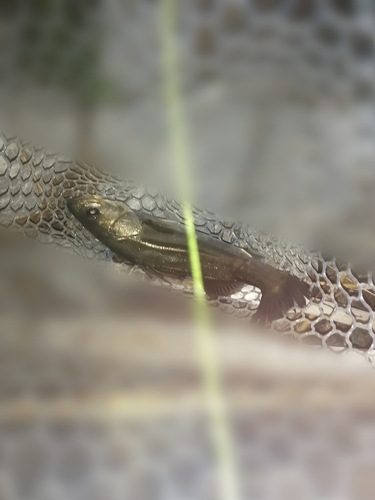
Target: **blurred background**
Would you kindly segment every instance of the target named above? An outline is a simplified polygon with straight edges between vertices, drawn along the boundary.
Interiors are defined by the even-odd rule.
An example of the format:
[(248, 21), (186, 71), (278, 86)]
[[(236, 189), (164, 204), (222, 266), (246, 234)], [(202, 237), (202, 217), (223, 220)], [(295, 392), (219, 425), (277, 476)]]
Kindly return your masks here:
[[(189, 308), (131, 284), (111, 268), (73, 257), (6, 232), (0, 233), (0, 499), (109, 499), (220, 499), (215, 455), (205, 412)], [(367, 0), (176, 0), (178, 17), (176, 44), (180, 58), (180, 79), (191, 154), (194, 203), (308, 245), (329, 248), (374, 263), (375, 195), (375, 1)], [(2, 128), (41, 145), (88, 161), (102, 169), (176, 194), (175, 166), (171, 154), (164, 89), (161, 2), (157, 0), (0, 0), (0, 121)], [(249, 334), (249, 325), (227, 320), (215, 332), (234, 449), (240, 499), (339, 499), (368, 500), (375, 496), (375, 439), (374, 377), (364, 358), (349, 352), (338, 358), (319, 351), (309, 352)]]

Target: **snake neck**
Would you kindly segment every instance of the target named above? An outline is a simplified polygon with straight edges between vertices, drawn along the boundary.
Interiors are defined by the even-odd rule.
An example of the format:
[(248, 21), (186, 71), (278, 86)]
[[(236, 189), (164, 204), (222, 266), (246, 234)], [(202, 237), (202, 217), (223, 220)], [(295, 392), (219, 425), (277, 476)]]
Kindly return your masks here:
[(66, 157), (42, 148), (37, 148), (12, 136), (1, 134), (0, 139), (0, 225), (6, 228), (21, 231), (30, 237), (45, 243), (53, 243), (89, 257), (110, 258), (110, 254), (104, 246), (71, 215), (67, 207), (68, 200), (83, 193), (97, 194), (102, 193), (109, 197), (115, 194), (125, 199), (127, 195), (127, 186), (122, 183), (119, 190), (119, 181), (113, 177), (88, 166), (82, 162), (75, 162)]

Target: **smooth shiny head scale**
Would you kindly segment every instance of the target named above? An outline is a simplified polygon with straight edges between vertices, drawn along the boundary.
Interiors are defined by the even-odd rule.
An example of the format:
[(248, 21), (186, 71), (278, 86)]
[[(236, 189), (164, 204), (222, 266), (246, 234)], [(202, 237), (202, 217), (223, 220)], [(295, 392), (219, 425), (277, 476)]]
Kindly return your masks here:
[(70, 211), (81, 223), (86, 228), (99, 239), (106, 238), (115, 238), (118, 240), (131, 236), (139, 232), (140, 224), (139, 219), (133, 211), (124, 203), (108, 200), (96, 195), (82, 195), (68, 201), (67, 205)]

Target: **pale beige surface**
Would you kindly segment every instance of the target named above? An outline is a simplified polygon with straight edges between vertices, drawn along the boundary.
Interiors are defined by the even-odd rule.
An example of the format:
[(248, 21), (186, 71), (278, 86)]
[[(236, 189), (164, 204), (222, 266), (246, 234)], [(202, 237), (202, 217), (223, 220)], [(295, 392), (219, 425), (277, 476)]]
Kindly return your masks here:
[[(216, 498), (214, 460), (202, 397), (188, 306), (178, 306), (136, 293), (120, 275), (87, 262), (2, 236), (0, 263), (0, 497), (5, 500), (195, 500)], [(193, 178), (197, 201), (209, 208), (319, 246), (320, 239), (373, 257), (374, 199), (375, 115), (373, 97), (364, 98), (366, 87), (374, 87), (374, 7), (372, 2), (330, 1), (181, 0), (179, 45), (182, 53), (186, 110), (194, 162)], [(243, 500), (369, 500), (375, 496), (375, 437), (374, 376), (366, 357), (353, 351), (340, 356), (276, 344), (274, 337), (264, 338), (252, 334), (246, 322), (239, 326), (228, 320), (219, 332), (215, 329), (225, 384), (225, 392), (234, 439), (240, 488)], [(101, 39), (99, 65), (109, 80), (110, 94), (83, 118), (71, 93), (30, 85), (18, 90), (17, 77), (12, 71), (29, 13), (24, 11), (12, 18), (1, 12), (1, 32), (8, 42), (0, 52), (0, 63), (9, 77), (2, 80), (1, 125), (23, 131), (24, 137), (69, 154), (81, 149), (98, 167), (174, 191), (173, 166), (170, 161), (161, 84), (159, 3), (143, 0), (112, 0), (98, 3), (98, 11), (78, 4), (88, 21), (72, 29), (75, 48), (64, 48), (57, 62), (62, 73), (83, 42)], [(26, 45), (36, 55), (31, 68), (38, 68), (44, 48), (49, 47), (56, 16), (36, 19), (46, 36), (38, 46)], [(306, 19), (290, 21), (295, 6)], [(321, 11), (317, 18), (308, 8), (319, 4)], [(329, 42), (329, 32), (338, 34), (338, 42)], [(341, 311), (340, 322), (348, 325), (350, 320)], [(367, 313), (356, 310), (360, 321)], [(48, 63), (53, 76), (59, 73)], [(316, 315), (316, 305), (308, 313)]]

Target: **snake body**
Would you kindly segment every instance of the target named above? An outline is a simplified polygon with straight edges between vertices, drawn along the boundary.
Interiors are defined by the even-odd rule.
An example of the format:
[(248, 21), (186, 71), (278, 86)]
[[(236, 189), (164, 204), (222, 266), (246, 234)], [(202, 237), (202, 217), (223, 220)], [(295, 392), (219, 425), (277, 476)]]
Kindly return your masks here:
[[(43, 148), (38, 148), (13, 136), (2, 134), (0, 138), (0, 226), (21, 231), (28, 237), (67, 248), (87, 258), (116, 262), (116, 257), (73, 217), (68, 209), (67, 201), (72, 198), (87, 193), (126, 203), (133, 211), (147, 213), (155, 217), (183, 221), (183, 211), (180, 203), (151, 188), (113, 177), (81, 162), (75, 161)], [(312, 284), (315, 289), (313, 301), (302, 311), (292, 311), (285, 320), (280, 322), (279, 328), (292, 331), (303, 337), (318, 339), (320, 343), (337, 346), (352, 346), (367, 350), (373, 345), (373, 310), (375, 306), (375, 286), (370, 272), (355, 280), (347, 266), (339, 267), (333, 259), (324, 258), (321, 254), (243, 224), (226, 219), (209, 211), (193, 207), (194, 218), (197, 229), (225, 242), (263, 255), (264, 262), (280, 270), (288, 272)], [(237, 298), (226, 297), (221, 302), (229, 312), (236, 312), (245, 317), (248, 313), (246, 291)]]
[[(78, 223), (67, 208), (66, 202), (73, 197), (88, 193), (123, 202), (136, 212), (141, 211), (157, 217), (183, 221), (182, 204), (152, 189), (131, 182), (118, 179), (81, 162), (76, 162), (48, 150), (36, 148), (16, 138), (3, 135), (0, 138), (0, 224), (5, 227), (20, 230), (30, 237), (45, 243), (54, 243), (71, 249), (87, 257), (111, 260), (112, 256), (103, 245)], [(198, 229), (227, 243), (262, 253), (265, 261), (282, 270), (286, 270), (299, 277), (305, 277), (309, 266), (309, 255), (300, 247), (287, 243), (242, 224), (227, 220), (210, 212), (194, 208), (195, 224)]]

